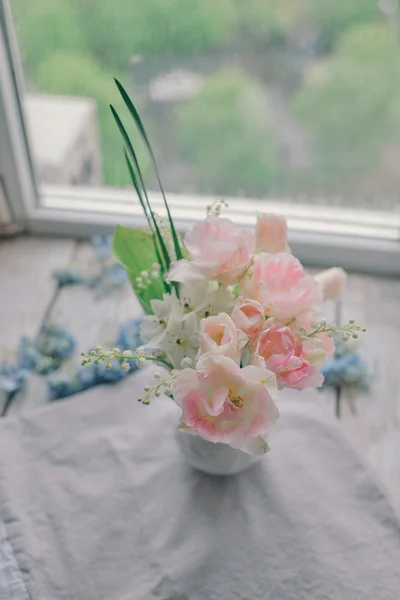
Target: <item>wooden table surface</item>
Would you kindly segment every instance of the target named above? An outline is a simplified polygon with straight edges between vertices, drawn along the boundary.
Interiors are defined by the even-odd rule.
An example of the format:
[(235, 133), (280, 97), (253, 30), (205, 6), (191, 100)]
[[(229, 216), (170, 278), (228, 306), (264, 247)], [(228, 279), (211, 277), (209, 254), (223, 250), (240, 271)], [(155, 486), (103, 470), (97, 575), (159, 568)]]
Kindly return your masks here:
[[(44, 320), (62, 325), (78, 339), (75, 353), (69, 363), (74, 367), (80, 362), (80, 352), (94, 345), (111, 346), (123, 321), (140, 315), (141, 309), (128, 284), (101, 299), (96, 299), (92, 290), (82, 285), (59, 288), (53, 275), (55, 269), (74, 264), (88, 265), (97, 259), (91, 243), (69, 239), (57, 239), (24, 236), (14, 239), (0, 241), (0, 362), (13, 360), (21, 335), (36, 337)], [(353, 317), (367, 328), (359, 351), (375, 374), (369, 392), (357, 394), (353, 408), (347, 401), (343, 402), (341, 422), (344, 432), (377, 472), (389, 490), (395, 504), (400, 512), (400, 280), (350, 273), (343, 308), (343, 320)], [(16, 397), (7, 415), (30, 410), (49, 401), (45, 378), (32, 374), (25, 390)], [(334, 393), (325, 390), (321, 395), (321, 403), (330, 404), (334, 413)], [(327, 305), (327, 313), (332, 314), (334, 307)]]

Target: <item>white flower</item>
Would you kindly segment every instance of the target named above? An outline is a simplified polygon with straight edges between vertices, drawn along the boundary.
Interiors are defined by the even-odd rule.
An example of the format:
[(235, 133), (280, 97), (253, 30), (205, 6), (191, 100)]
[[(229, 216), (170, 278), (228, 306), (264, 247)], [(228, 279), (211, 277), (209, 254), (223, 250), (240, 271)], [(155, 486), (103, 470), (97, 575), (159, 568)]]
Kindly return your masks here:
[(217, 282), (208, 280), (194, 269), (194, 277), (188, 281), (181, 282), (179, 290), (180, 300), (183, 313), (194, 311), (198, 313), (199, 318), (203, 318), (212, 315), (216, 315), (222, 312), (229, 312), (234, 304), (234, 300), (231, 291)]
[(186, 356), (183, 360), (182, 358), (181, 364), (182, 368), (188, 368), (192, 367), (193, 363), (193, 361), (191, 358), (187, 357)]
[(234, 301), (232, 294), (227, 288), (219, 286), (216, 282), (210, 282), (206, 293), (195, 308), (200, 318), (207, 318), (208, 316), (217, 315), (222, 312), (226, 312), (229, 313), (233, 307)]
[(179, 288), (180, 300), (186, 312), (194, 309), (200, 304), (208, 290), (210, 283), (208, 279), (199, 271), (193, 262), (181, 260), (176, 262), (172, 263), (167, 277), (167, 282), (177, 282), (180, 284)]
[(194, 262), (183, 259), (172, 263), (166, 278), (167, 282), (178, 282), (184, 284), (188, 284), (199, 283), (206, 287), (208, 281), (206, 277), (196, 265)]
[(198, 319), (196, 313), (192, 312), (184, 316), (173, 313), (169, 316), (168, 322), (166, 328), (157, 336), (150, 340), (146, 347), (151, 348), (155, 348), (165, 353), (173, 366), (178, 369), (181, 367), (181, 361), (186, 357), (195, 360), (199, 348)]
[(163, 294), (163, 300), (155, 299), (151, 300), (151, 305), (154, 315), (162, 319), (168, 320), (169, 316), (172, 314), (181, 314), (182, 310), (180, 302), (176, 294), (175, 289), (172, 289), (171, 294)]
[(163, 332), (168, 322), (153, 315), (145, 315), (140, 326), (140, 332), (141, 338), (144, 342), (148, 342)]
[(163, 300), (155, 299), (151, 300), (151, 305), (154, 314), (144, 316), (142, 323), (140, 327), (141, 337), (144, 342), (149, 342), (154, 338), (163, 333), (167, 326), (170, 315), (173, 314), (179, 318), (183, 316), (182, 306), (178, 299), (174, 290), (172, 290), (171, 294), (163, 294)]

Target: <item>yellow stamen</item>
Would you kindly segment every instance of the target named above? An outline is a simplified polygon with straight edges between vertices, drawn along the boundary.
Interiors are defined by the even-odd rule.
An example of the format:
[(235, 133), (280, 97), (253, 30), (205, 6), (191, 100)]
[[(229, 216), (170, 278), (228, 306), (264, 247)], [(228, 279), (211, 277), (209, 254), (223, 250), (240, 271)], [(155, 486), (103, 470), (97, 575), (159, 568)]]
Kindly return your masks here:
[(242, 408), (244, 404), (244, 399), (240, 396), (235, 396), (233, 392), (230, 389), (228, 396), (232, 403), (238, 408)]

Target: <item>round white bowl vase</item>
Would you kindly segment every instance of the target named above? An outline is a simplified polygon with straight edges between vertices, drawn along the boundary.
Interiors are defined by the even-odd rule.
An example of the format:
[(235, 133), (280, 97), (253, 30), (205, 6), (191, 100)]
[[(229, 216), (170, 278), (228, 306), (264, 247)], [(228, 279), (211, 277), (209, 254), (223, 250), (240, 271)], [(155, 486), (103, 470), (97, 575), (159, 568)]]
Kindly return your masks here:
[(185, 459), (190, 465), (199, 470), (211, 475), (231, 475), (236, 474), (246, 469), (259, 460), (261, 456), (253, 456), (223, 443), (212, 443), (198, 436), (190, 434), (177, 430), (176, 435), (176, 439), (179, 446)]

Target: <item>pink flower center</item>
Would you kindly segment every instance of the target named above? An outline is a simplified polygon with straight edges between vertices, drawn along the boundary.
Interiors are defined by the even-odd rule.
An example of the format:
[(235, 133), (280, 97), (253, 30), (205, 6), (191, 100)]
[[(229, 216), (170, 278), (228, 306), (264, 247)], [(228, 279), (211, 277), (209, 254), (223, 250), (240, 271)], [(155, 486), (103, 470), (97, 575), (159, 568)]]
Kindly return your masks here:
[(246, 305), (241, 308), (241, 309), (244, 314), (247, 318), (258, 317), (259, 314), (256, 308), (256, 307), (250, 305), (246, 306)]
[(218, 346), (221, 346), (222, 344), (223, 339), (224, 335), (224, 328), (221, 328), (219, 331), (215, 332), (213, 336), (212, 336), (215, 342)]

